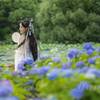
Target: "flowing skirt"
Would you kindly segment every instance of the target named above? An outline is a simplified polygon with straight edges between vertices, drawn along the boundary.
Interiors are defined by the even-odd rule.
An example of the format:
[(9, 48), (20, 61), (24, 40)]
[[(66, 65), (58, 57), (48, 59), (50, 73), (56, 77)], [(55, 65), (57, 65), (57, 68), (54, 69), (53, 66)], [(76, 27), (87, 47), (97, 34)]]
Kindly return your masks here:
[(21, 52), (17, 50), (15, 52), (15, 71), (18, 71), (19, 70), (18, 66), (23, 60), (28, 58), (33, 59), (33, 57), (31, 53), (32, 52), (27, 52), (23, 53), (25, 52)]

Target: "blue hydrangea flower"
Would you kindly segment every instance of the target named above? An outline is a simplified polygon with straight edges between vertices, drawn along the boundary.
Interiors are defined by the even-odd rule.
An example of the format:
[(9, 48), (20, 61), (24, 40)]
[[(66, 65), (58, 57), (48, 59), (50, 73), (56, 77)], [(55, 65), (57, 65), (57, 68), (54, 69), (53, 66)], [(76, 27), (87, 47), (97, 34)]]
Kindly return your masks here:
[(100, 70), (96, 70), (93, 72), (96, 77), (100, 78)]
[(55, 62), (60, 62), (61, 61), (60, 57), (54, 57), (52, 60)]
[(63, 63), (62, 65), (62, 69), (66, 69), (71, 67), (72, 65), (72, 63), (70, 62), (66, 62), (68, 63)]
[(79, 52), (79, 50), (77, 49), (73, 49), (69, 51), (71, 52), (68, 53), (68, 57), (71, 59), (77, 56)]
[(55, 80), (53, 79), (57, 78), (58, 74), (57, 73), (53, 71), (53, 72), (48, 73), (47, 76), (50, 80)]
[(94, 68), (89, 68), (88, 72), (86, 73), (93, 73), (97, 70)]
[(66, 63), (67, 65), (66, 64), (67, 68), (70, 68), (72, 66), (72, 62), (68, 62)]
[(96, 58), (100, 58), (100, 56), (98, 55), (96, 56), (94, 57)]
[(66, 68), (67, 64), (65, 63), (62, 64), (62, 69), (66, 69), (67, 67)]
[(83, 67), (85, 65), (83, 61), (80, 61), (76, 63), (76, 67)]
[(47, 76), (49, 80), (53, 80), (57, 78), (61, 71), (62, 70), (60, 70), (56, 68), (54, 69), (50, 72), (47, 74)]
[(25, 58), (27, 59), (22, 59), (18, 65), (18, 70), (21, 71), (25, 70), (25, 64), (32, 66), (32, 65), (34, 61), (32, 58)]
[(10, 83), (10, 81), (6, 80), (0, 80), (0, 97), (5, 97), (10, 95), (11, 93), (12, 95), (13, 89), (13, 88)]
[(77, 85), (77, 87), (71, 90), (71, 94), (74, 98), (79, 100), (80, 99), (81, 99), (84, 94), (85, 90), (88, 90), (89, 89), (91, 85), (87, 82), (84, 81), (82, 82), (81, 83)]
[(0, 97), (0, 100), (19, 100), (19, 98), (14, 96), (11, 96), (7, 97)]
[(93, 43), (88, 42), (90, 43), (86, 43), (83, 45), (83, 49), (87, 50), (92, 49), (90, 50), (94, 50), (94, 48), (92, 44)]
[(63, 72), (62, 77), (69, 77), (73, 76), (74, 73), (72, 69), (66, 69), (65, 71), (65, 68), (62, 72), (62, 74)]
[(23, 61), (22, 63), (21, 61), (18, 65), (18, 69), (19, 71), (23, 71), (25, 68)]
[(32, 65), (34, 61), (32, 58), (26, 58), (25, 60), (25, 64)]
[(40, 73), (39, 72), (39, 68), (33, 68), (33, 69), (29, 71), (29, 75), (32, 75)]
[(86, 51), (88, 55), (89, 55), (93, 54), (94, 50), (90, 49)]
[(22, 77), (23, 77), (28, 75), (27, 71), (19, 71), (18, 74), (19, 75)]
[(85, 50), (83, 49), (82, 50), (81, 49), (79, 53), (80, 55), (84, 54)]
[(32, 66), (32, 65), (34, 61), (32, 58), (28, 57), (26, 58), (21, 60), (21, 63), (25, 65), (26, 64)]
[(43, 75), (47, 73), (49, 71), (50, 67), (51, 66), (43, 66), (40, 68), (34, 68), (28, 72), (30, 75), (38, 74), (39, 75)]
[(18, 74), (15, 70), (13, 73), (12, 71), (12, 75), (15, 76)]
[(96, 58), (94, 57), (90, 58), (88, 60), (89, 65), (90, 64), (95, 64), (95, 62)]
[(49, 71), (50, 67), (51, 66), (44, 66), (39, 69), (39, 74), (38, 72), (39, 75), (43, 75), (47, 73)]
[(74, 98), (77, 100), (80, 100), (83, 96), (83, 92), (79, 92), (81, 91), (79, 90), (75, 88), (76, 89), (71, 90), (71, 94), (73, 97)]
[(93, 64), (95, 64), (96, 59), (99, 58), (100, 58), (100, 56), (98, 55), (96, 56), (95, 56), (91, 58), (88, 59), (88, 63)]
[(92, 74), (99, 78), (100, 78), (100, 70), (94, 68), (90, 68), (87, 73), (88, 74)]
[(81, 73), (86, 73), (88, 71), (89, 67), (85, 66), (85, 67), (77, 69), (76, 68), (76, 72)]
[(89, 89), (90, 88), (90, 84), (88, 82), (84, 81), (82, 81), (77, 87), (78, 90), (79, 88), (81, 92), (85, 92), (84, 91)]

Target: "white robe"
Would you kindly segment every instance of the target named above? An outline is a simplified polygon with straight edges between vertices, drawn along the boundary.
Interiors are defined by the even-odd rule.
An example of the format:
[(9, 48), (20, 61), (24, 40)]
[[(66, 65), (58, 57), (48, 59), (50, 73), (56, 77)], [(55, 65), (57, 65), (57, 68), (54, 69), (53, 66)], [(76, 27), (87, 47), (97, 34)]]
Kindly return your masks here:
[(24, 34), (20, 35), (20, 37), (18, 43), (19, 45), (26, 37), (25, 43), (15, 50), (15, 71), (18, 71), (18, 65), (22, 60), (28, 58), (26, 57), (33, 59), (33, 58), (32, 54), (29, 48), (29, 40), (26, 36), (25, 38), (25, 34)]

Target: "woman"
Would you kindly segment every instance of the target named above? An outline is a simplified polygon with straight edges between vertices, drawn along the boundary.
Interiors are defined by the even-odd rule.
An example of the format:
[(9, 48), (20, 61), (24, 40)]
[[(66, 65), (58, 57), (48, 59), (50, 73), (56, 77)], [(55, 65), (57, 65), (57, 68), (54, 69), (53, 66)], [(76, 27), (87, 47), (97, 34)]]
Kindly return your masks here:
[(31, 26), (31, 22), (26, 20), (21, 22), (20, 21), (19, 28), (20, 34), (17, 44), (18, 42), (18, 44), (15, 55), (15, 71), (18, 71), (19, 70), (18, 66), (21, 62), (23, 59), (30, 58), (34, 60), (35, 61), (36, 61), (38, 57), (38, 53), (37, 42), (35, 37), (33, 33), (32, 32)]

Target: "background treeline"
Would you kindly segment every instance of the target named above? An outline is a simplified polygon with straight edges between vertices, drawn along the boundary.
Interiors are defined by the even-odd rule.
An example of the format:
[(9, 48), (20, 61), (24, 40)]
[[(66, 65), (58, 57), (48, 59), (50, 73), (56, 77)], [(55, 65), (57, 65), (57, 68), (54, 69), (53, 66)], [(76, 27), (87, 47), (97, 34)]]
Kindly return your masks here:
[(34, 20), (35, 33), (39, 41), (40, 40), (42, 42), (50, 42), (55, 43), (53, 42), (72, 43), (79, 43), (89, 41), (96, 42), (100, 42), (100, 0), (0, 0), (0, 41), (3, 40), (5, 40), (10, 41), (11, 39), (12, 32), (17, 31), (18, 31), (18, 23), (19, 23), (21, 19), (23, 19), (27, 17), (30, 18), (31, 16)]

